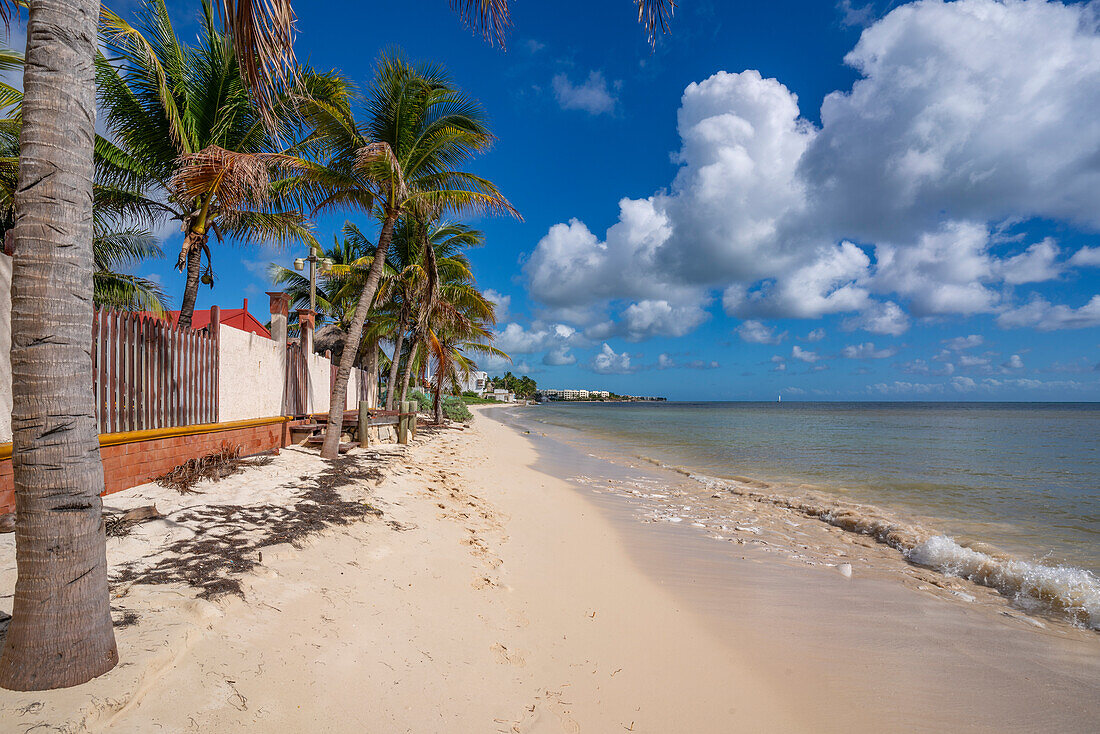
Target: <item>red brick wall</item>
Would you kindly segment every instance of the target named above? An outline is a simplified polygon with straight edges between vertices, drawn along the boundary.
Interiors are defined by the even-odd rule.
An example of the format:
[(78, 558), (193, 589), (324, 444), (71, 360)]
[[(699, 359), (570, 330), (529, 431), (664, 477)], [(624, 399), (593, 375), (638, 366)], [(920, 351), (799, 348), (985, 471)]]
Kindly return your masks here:
[[(106, 487), (105, 495), (143, 484), (192, 458), (202, 456), (218, 449), (225, 443), (242, 446), (242, 455), (249, 455), (283, 447), (287, 442), (287, 423), (280, 422), (269, 424), (190, 435), (161, 438), (132, 443), (101, 447)], [(13, 512), (15, 507), (11, 458), (0, 460), (0, 513)]]

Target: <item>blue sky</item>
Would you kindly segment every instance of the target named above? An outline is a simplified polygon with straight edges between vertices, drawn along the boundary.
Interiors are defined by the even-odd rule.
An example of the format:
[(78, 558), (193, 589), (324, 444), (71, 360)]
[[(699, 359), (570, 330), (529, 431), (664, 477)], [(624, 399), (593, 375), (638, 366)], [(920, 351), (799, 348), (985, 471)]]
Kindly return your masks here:
[[(685, 399), (792, 399), (1095, 400), (1100, 398), (1100, 43), (1097, 4), (981, 0), (868, 5), (806, 1), (747, 3), (682, 0), (669, 35), (651, 51), (626, 1), (513, 4), (514, 24), (506, 53), (472, 36), (439, 0), (407, 0), (401, 3), (299, 3), (299, 55), (365, 84), (380, 49), (399, 46), (411, 59), (441, 62), (488, 111), (498, 143), (471, 168), (497, 182), (525, 220), (479, 220), (487, 245), (473, 254), (476, 276), (502, 302), (499, 344), (514, 357), (513, 372), (530, 374), (544, 387), (585, 387)], [(216, 287), (200, 293), (199, 307), (236, 305), (246, 296), (259, 316), (267, 307), (265, 265), (301, 254), (226, 244), (215, 251)], [(158, 277), (177, 304), (183, 281), (166, 259), (141, 271)], [(186, 40), (194, 2), (171, 3)], [(328, 242), (344, 217), (318, 219), (317, 234)], [(178, 248), (178, 234), (166, 231), (165, 250)]]

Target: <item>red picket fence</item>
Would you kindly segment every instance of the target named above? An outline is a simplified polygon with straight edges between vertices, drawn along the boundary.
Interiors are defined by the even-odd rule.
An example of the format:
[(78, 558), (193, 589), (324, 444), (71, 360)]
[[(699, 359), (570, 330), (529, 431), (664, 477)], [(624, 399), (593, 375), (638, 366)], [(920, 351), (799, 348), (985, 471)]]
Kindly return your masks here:
[(100, 434), (174, 427), (217, 422), (219, 399), (218, 389), (219, 361), (218, 341), (219, 315), (216, 307), (211, 310), (210, 326), (204, 330), (181, 329), (164, 320), (137, 313), (96, 309), (93, 321), (93, 386)]

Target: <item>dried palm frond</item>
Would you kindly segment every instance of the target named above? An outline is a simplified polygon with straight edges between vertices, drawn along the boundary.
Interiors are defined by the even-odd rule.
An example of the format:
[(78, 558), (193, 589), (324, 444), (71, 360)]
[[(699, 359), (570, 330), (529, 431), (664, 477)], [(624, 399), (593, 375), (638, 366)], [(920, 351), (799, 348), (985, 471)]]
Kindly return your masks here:
[(220, 0), (224, 25), (231, 36), (242, 73), (257, 102), (261, 116), (270, 130), (276, 127), (273, 109), (281, 92), (295, 86), (297, 65), (293, 48), (296, 19), (290, 0)]
[(203, 456), (191, 459), (155, 479), (158, 485), (178, 491), (180, 494), (199, 493), (193, 487), (203, 479), (216, 481), (236, 473), (246, 466), (263, 466), (271, 463), (270, 457), (260, 457), (249, 459), (241, 459), (241, 445), (233, 446), (225, 442), (219, 450)]
[(389, 144), (385, 142), (373, 142), (359, 149), (356, 153), (356, 165), (360, 168), (365, 168), (378, 161), (383, 161), (389, 166), (395, 185), (397, 196), (401, 202), (408, 198), (408, 190), (404, 179), (402, 167), (393, 152)]
[(673, 16), (676, 5), (674, 0), (634, 0), (638, 10), (638, 19), (646, 32), (648, 41), (651, 45), (655, 44), (657, 31), (667, 35), (669, 31), (668, 21)]
[(271, 182), (267, 157), (261, 154), (242, 153), (228, 150), (212, 144), (197, 153), (181, 156), (178, 161), (178, 168), (171, 182), (172, 193), (181, 200), (187, 201), (216, 197), (220, 208), (224, 210), (236, 209), (244, 202), (264, 202), (269, 196)]
[(508, 0), (450, 0), (450, 7), (459, 14), (465, 24), (476, 32), (480, 31), (485, 39), (492, 45), (497, 44), (504, 48), (507, 29), (511, 26), (510, 10)]

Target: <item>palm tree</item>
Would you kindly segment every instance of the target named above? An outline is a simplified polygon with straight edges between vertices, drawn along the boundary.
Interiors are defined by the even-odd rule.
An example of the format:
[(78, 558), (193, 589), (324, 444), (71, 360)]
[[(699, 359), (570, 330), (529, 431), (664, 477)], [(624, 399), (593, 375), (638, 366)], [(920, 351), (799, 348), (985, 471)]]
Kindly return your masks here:
[[(393, 356), (390, 361), (385, 409), (392, 410), (397, 394), (398, 372), (406, 337), (421, 305), (430, 301), (442, 270), (443, 281), (452, 282), (462, 278), (472, 278), (469, 261), (463, 251), (467, 248), (479, 246), (483, 243), (483, 234), (465, 225), (454, 223), (435, 223), (429, 226), (412, 217), (405, 217), (396, 226), (390, 250), (389, 258), (396, 273), (391, 282), (385, 304), (388, 320), (384, 332), (393, 344)], [(406, 368), (406, 374), (411, 365), (411, 359)]]
[[(250, 96), (230, 38), (219, 30), (209, 0), (202, 0), (202, 31), (198, 47), (183, 46), (176, 35), (163, 0), (150, 0), (139, 10), (137, 28), (108, 10), (103, 11), (102, 38), (113, 59), (98, 58), (97, 73), (100, 106), (105, 112), (106, 126), (116, 142), (97, 139), (99, 184), (112, 186), (115, 193), (142, 203), (153, 218), (179, 220), (185, 237), (175, 266), (187, 275), (178, 323), (190, 326), (200, 281), (213, 286), (209, 234), (282, 246), (294, 242), (313, 243), (307, 220), (298, 209), (279, 198), (278, 181), (279, 170), (296, 162), (282, 150), (278, 139), (292, 136), (297, 123), (287, 94), (271, 100), (267, 123)], [(309, 90), (308, 74), (303, 73), (291, 97)]]
[(444, 390), (456, 395), (460, 390), (460, 379), (465, 379), (478, 366), (471, 355), (478, 354), (507, 358), (506, 354), (489, 343), (493, 335), (485, 326), (474, 322), (457, 329), (452, 326), (431, 331), (428, 342), (431, 356), (433, 376), (433, 410), (435, 423), (442, 423), (443, 414), (442, 407)]
[[(149, 222), (142, 207), (134, 207), (131, 200), (118, 196), (118, 192), (107, 186), (96, 185), (93, 192), (93, 259), (95, 267), (93, 275), (93, 299), (96, 306), (125, 310), (139, 310), (164, 311), (164, 295), (158, 283), (122, 271), (150, 258), (160, 258), (163, 254), (155, 238), (142, 224)], [(14, 229), (15, 213), (15, 194), (18, 183), (19, 140), (22, 124), (21, 107), (23, 96), (22, 91), (0, 82), (0, 107), (8, 111), (8, 116), (0, 120), (0, 241)], [(0, 69), (22, 71), (24, 62), (22, 53), (8, 49), (0, 49)]]
[[(326, 195), (314, 204), (315, 211), (352, 201), (359, 206), (371, 206), (381, 223), (375, 256), (349, 327), (348, 340), (357, 344), (375, 296), (396, 222), (406, 211), (421, 216), (447, 211), (516, 212), (490, 181), (455, 168), (489, 146), (491, 139), (480, 105), (457, 90), (440, 66), (411, 65), (394, 53), (381, 56), (367, 99), (368, 121), (361, 129), (349, 116), (325, 130), (325, 139), (318, 145), (329, 154), (326, 162), (302, 176), (301, 189), (306, 196)], [(346, 388), (355, 353), (345, 351), (341, 358), (330, 401), (330, 416), (321, 456), (331, 459), (337, 455)]]
[[(110, 618), (101, 494), (104, 487), (92, 394), (88, 336), (92, 320), (93, 226), (92, 220), (96, 31), (100, 0), (29, 0), (23, 114), (15, 224), (12, 298), (13, 468), (16, 503), (16, 553), (18, 572), (12, 618), (0, 658), (0, 688), (39, 690), (80, 684), (113, 668), (118, 659)], [(289, 0), (220, 0), (223, 18), (244, 76), (266, 121), (275, 95), (295, 67), (292, 46), (294, 17)], [(475, 27), (495, 29), (506, 24), (506, 0), (450, 0)], [(639, 17), (653, 27), (651, 8), (672, 9), (671, 0), (638, 0)], [(6, 23), (19, 2), (0, 0), (0, 16)]]
[[(332, 261), (331, 269), (321, 272), (316, 282), (316, 326), (334, 325), (345, 332), (353, 314), (367, 272), (373, 259), (373, 245), (358, 226), (349, 221), (342, 227), (342, 240), (333, 235), (333, 246), (323, 251), (318, 244), (313, 248), (318, 256)], [(294, 270), (272, 264), (270, 271), (272, 281), (290, 295), (291, 306), (295, 309), (306, 309), (310, 307), (310, 278)], [(293, 323), (298, 316), (294, 312), (289, 320)]]
[[(40, 690), (77, 685), (112, 669), (119, 659), (110, 614), (101, 498), (104, 484), (91, 382), (90, 334), (93, 311), (93, 215), (96, 27), (100, 0), (30, 0), (16, 196), (12, 293), (12, 387), (13, 479), (16, 501), (16, 559), (18, 572), (12, 616), (0, 658), (0, 687), (17, 690)], [(282, 27), (289, 6), (285, 0), (224, 0), (223, 5), (238, 38), (247, 39), (246, 27), (257, 29), (250, 38), (273, 37), (271, 29)], [(289, 43), (279, 46), (240, 42), (235, 50), (248, 57), (263, 51), (262, 61), (268, 68), (286, 62)], [(16, 2), (0, 2), (0, 14), (6, 22)], [(258, 73), (248, 75), (253, 85), (264, 76)]]
[[(431, 365), (433, 392), (433, 409), (436, 423), (442, 423), (442, 403), (444, 391), (459, 392), (459, 378), (467, 378), (476, 365), (472, 355), (494, 356), (507, 359), (508, 355), (491, 345), (494, 336), (490, 328), (495, 324), (494, 304), (483, 296), (469, 281), (440, 286), (441, 293), (437, 306), (428, 318), (424, 341)], [(430, 363), (426, 358), (420, 368), (426, 370)]]

